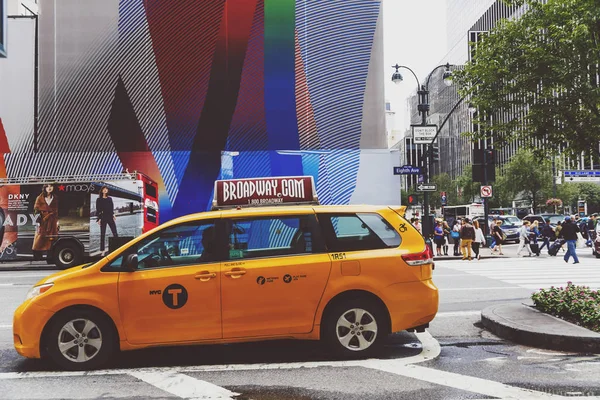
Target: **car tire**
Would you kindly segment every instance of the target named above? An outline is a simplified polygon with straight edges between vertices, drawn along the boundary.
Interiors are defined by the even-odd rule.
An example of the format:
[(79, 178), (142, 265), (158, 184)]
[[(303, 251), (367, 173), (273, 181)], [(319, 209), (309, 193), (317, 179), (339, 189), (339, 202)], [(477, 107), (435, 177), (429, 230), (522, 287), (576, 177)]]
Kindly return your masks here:
[(83, 262), (83, 255), (81, 250), (79, 246), (76, 242), (72, 241), (66, 241), (62, 242), (59, 242), (54, 248), (52, 253), (53, 255), (52, 259), (57, 267), (61, 269), (67, 269), (80, 264)]
[(323, 343), (327, 346), (327, 350), (332, 352), (335, 356), (347, 359), (371, 357), (380, 350), (389, 332), (389, 324), (387, 316), (381, 305), (367, 298), (356, 298), (343, 301), (338, 301), (329, 308), (324, 316), (321, 335)]
[(86, 309), (72, 309), (59, 314), (51, 322), (49, 329), (44, 338), (46, 353), (52, 362), (66, 370), (84, 370), (95, 369), (105, 364), (116, 349), (117, 338), (112, 322), (103, 314), (97, 311)]

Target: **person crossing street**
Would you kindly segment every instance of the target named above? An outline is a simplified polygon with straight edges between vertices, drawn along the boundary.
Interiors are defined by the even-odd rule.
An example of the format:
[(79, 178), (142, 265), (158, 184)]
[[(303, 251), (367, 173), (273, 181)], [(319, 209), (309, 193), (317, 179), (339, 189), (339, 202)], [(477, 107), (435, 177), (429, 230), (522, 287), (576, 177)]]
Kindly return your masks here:
[(528, 221), (524, 221), (522, 226), (519, 231), (519, 246), (517, 252), (517, 257), (520, 256), (521, 250), (526, 249), (530, 258), (532, 255), (532, 253), (529, 247), (529, 228), (530, 222)]
[(579, 260), (576, 253), (577, 234), (580, 230), (577, 224), (573, 223), (570, 216), (566, 216), (560, 232), (561, 236), (566, 240), (567, 246), (568, 248), (564, 256), (564, 260), (567, 264), (572, 255), (574, 261), (573, 264), (578, 264)]

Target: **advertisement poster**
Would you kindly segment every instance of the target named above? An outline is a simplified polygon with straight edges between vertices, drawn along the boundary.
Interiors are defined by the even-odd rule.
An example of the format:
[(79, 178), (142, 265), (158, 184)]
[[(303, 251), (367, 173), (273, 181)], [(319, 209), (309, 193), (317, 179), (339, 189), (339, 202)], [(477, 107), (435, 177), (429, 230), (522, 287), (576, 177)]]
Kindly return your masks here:
[(89, 222), (90, 230), (90, 255), (102, 255), (107, 253), (110, 249), (109, 237), (119, 237), (123, 241), (129, 240), (139, 235), (142, 231), (144, 222), (141, 189), (136, 181), (117, 181), (100, 185), (92, 194), (90, 200), (90, 218)]

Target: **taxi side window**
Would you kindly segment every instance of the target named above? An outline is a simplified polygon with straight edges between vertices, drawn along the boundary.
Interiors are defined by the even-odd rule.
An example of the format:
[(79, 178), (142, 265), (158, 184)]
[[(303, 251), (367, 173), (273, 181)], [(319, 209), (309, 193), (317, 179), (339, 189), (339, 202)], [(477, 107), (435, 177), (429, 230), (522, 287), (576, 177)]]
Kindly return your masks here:
[(352, 251), (382, 249), (397, 247), (401, 244), (401, 237), (385, 219), (378, 214), (374, 213), (354, 213), (352, 214), (317, 214), (324, 231), (328, 249), (330, 251)]
[(219, 252), (215, 221), (197, 221), (197, 222), (181, 224), (164, 229), (138, 242), (134, 248), (127, 249), (124, 254), (113, 261), (109, 268), (113, 269), (121, 265), (124, 255), (137, 252), (138, 260), (137, 269), (161, 268), (190, 265), (220, 261), (222, 252)]
[(229, 238), (229, 260), (294, 255), (312, 253), (322, 247), (317, 243), (315, 247), (312, 225), (308, 216), (284, 216), (277, 217), (242, 219), (231, 220)]

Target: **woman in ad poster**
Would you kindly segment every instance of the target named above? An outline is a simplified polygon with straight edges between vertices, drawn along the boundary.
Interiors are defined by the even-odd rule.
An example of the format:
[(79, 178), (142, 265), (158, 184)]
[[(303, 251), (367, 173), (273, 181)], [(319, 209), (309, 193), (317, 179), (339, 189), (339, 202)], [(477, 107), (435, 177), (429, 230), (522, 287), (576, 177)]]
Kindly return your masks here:
[(42, 187), (42, 193), (36, 199), (34, 207), (34, 213), (38, 215), (37, 223), (37, 227), (34, 238), (32, 249), (34, 252), (34, 258), (39, 258), (42, 252), (51, 249), (51, 241), (55, 239), (58, 234), (58, 199), (54, 192), (54, 188), (52, 184), (47, 184)]
[(109, 190), (107, 186), (103, 186), (100, 191), (100, 194), (96, 201), (97, 222), (100, 226), (100, 250), (103, 257), (105, 254), (105, 244), (106, 226), (109, 226), (114, 237), (118, 237), (115, 221), (116, 221), (116, 217), (114, 214), (114, 206), (112, 198), (108, 194)]

